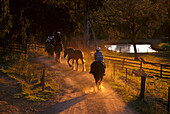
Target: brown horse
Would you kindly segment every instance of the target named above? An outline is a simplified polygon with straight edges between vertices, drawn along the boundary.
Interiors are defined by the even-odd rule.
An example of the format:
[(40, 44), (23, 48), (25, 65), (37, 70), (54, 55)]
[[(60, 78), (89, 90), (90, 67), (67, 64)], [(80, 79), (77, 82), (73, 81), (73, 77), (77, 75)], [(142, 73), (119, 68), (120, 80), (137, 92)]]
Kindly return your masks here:
[[(67, 61), (70, 67), (73, 67), (71, 68), (75, 69), (74, 60), (76, 60), (77, 66), (77, 71), (78, 69), (78, 60), (81, 59), (83, 66), (83, 71), (85, 71), (85, 61), (83, 56), (83, 52), (79, 50), (74, 50), (74, 49), (70, 47), (71, 48), (65, 48), (64, 53), (64, 59), (68, 54), (68, 60)], [(73, 60), (72, 65), (68, 62), (72, 59)]]
[(95, 83), (98, 89), (100, 89), (100, 86), (102, 82), (105, 70), (104, 65), (102, 61), (98, 61), (94, 62), (94, 64), (92, 66), (92, 74), (94, 75)]

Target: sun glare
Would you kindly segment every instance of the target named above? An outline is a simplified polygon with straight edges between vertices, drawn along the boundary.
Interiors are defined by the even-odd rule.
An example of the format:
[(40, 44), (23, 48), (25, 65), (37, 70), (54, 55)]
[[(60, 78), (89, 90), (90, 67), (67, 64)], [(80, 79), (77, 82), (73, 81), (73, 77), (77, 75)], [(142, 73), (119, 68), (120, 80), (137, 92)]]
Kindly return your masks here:
[(102, 91), (104, 90), (104, 86), (101, 84), (99, 88), (99, 90), (96, 86), (94, 87), (88, 88), (84, 88), (83, 92), (87, 94), (87, 93), (91, 93), (95, 92)]

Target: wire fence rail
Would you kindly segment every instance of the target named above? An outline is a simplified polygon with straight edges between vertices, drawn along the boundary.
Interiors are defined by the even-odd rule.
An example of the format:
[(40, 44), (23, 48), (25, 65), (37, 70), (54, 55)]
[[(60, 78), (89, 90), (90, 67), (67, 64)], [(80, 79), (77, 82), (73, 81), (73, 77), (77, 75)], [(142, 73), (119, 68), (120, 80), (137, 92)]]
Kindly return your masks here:
[(108, 60), (120, 65), (121, 64), (123, 69), (123, 67), (131, 68), (132, 70), (135, 69), (137, 70), (142, 68), (149, 76), (154, 76), (159, 77), (170, 78), (170, 65), (158, 63), (148, 62), (146, 61), (142, 58), (138, 59), (141, 61), (136, 61), (132, 59), (118, 57), (110, 56), (105, 55), (105, 60), (108, 61)]

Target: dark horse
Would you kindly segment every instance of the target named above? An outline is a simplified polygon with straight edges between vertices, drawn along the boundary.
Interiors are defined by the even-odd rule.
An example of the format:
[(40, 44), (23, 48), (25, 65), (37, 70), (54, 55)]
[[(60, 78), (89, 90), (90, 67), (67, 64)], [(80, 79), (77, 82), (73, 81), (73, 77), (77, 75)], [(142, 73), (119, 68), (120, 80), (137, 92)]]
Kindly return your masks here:
[(54, 51), (56, 55), (56, 61), (58, 62), (62, 61), (60, 60), (61, 58), (61, 54), (62, 48), (63, 46), (61, 42), (55, 42), (54, 45)]
[(56, 55), (56, 61), (58, 62), (62, 61), (60, 60), (61, 58), (61, 52), (63, 48), (63, 44), (62, 43), (60, 34), (56, 34), (54, 41), (54, 51)]
[[(85, 60), (83, 58), (83, 52), (79, 50), (75, 50), (72, 48), (65, 48), (64, 53), (64, 59), (68, 54), (68, 60), (67, 61), (70, 67), (73, 67), (71, 68), (75, 69), (74, 60), (76, 60), (77, 66), (77, 71), (78, 69), (78, 60), (81, 59), (83, 66), (83, 71), (85, 71)], [(71, 58), (73, 60), (72, 64), (72, 66), (69, 62)]]
[(54, 55), (54, 46), (52, 44), (48, 44), (48, 46), (46, 48), (47, 54), (48, 52), (48, 57), (51, 56), (53, 57)]
[(98, 61), (94, 62), (94, 63), (92, 67), (92, 74), (93, 74), (95, 79), (95, 83), (98, 89), (100, 89), (100, 86), (103, 79), (104, 73), (105, 72), (104, 65), (102, 61)]

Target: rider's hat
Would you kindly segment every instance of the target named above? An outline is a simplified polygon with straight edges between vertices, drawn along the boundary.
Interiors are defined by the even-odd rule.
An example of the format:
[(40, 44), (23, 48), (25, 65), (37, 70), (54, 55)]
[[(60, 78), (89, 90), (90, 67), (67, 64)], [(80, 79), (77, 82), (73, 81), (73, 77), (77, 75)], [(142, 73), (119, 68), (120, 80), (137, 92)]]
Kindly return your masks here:
[(98, 47), (97, 46), (96, 51), (100, 51), (101, 49), (102, 48)]
[(50, 39), (46, 39), (46, 42), (50, 42)]
[(56, 33), (60, 35), (62, 33), (59, 31)]

